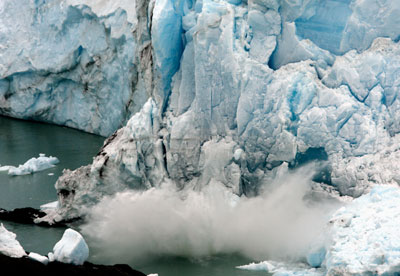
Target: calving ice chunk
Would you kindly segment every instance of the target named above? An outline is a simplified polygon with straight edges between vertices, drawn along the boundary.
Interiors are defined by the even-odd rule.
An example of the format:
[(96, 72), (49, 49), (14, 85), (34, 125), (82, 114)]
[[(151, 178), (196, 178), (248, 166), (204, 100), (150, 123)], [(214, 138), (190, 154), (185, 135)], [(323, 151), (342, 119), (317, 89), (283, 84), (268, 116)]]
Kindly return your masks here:
[(41, 153), (40, 153), (38, 158), (34, 158), (34, 157), (25, 162), (23, 165), (19, 165), (18, 167), (10, 166), (4, 166), (0, 167), (0, 171), (3, 171), (8, 172), (9, 175), (23, 175), (30, 174), (41, 171), (51, 168), (55, 167), (55, 165), (59, 163), (59, 162), (58, 158), (50, 156), (46, 158), (45, 154)]

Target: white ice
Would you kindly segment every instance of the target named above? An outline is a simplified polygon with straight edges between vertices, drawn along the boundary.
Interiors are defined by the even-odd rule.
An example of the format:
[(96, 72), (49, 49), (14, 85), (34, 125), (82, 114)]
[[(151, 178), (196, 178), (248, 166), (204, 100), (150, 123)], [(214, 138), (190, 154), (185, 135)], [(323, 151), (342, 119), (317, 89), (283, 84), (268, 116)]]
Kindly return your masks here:
[(32, 252), (28, 254), (28, 257), (33, 260), (40, 262), (46, 265), (50, 262), (49, 261), (48, 257), (44, 256), (41, 255), (37, 253)]
[(14, 175), (14, 176), (31, 174), (40, 171), (55, 167), (55, 165), (59, 163), (59, 160), (55, 157), (51, 157), (53, 156), (46, 157), (45, 154), (41, 153), (38, 158), (34, 158), (34, 157), (25, 162), (23, 165), (19, 165), (18, 167), (10, 166), (4, 166), (0, 167), (0, 171), (8, 171), (9, 176), (10, 175)]
[(18, 258), (22, 257), (26, 255), (26, 253), (22, 246), (20, 244), (16, 239), (16, 234), (13, 233), (7, 230), (3, 225), (4, 224), (0, 224), (0, 253), (5, 255), (8, 256)]
[[(89, 249), (84, 239), (81, 234), (74, 230), (69, 228), (65, 231), (61, 240), (57, 242), (53, 249), (53, 254), (51, 260), (59, 261), (60, 262), (72, 264), (77, 265), (82, 265), (86, 261), (89, 256)], [(49, 257), (50, 260), (50, 254)]]
[(373, 188), (368, 194), (356, 199), (349, 205), (338, 210), (333, 216), (331, 220), (332, 233), (330, 238), (331, 242), (327, 247), (327, 253), (325, 263), (327, 272), (332, 274), (363, 275), (369, 274), (386, 275), (393, 275), (400, 270), (400, 234), (399, 230), (400, 214), (400, 188), (396, 185), (391, 186), (387, 185), (381, 185)]

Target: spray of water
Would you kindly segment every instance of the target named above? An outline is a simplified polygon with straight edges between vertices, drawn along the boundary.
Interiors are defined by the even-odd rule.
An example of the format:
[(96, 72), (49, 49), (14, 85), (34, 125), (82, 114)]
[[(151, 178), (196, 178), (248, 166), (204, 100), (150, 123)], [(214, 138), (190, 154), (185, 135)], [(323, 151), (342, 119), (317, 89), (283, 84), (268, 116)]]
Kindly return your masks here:
[(313, 240), (320, 234), (326, 223), (327, 216), (333, 208), (332, 204), (323, 203), (311, 204), (304, 199), (310, 191), (310, 168), (279, 177), (271, 183), (267, 183), (260, 196), (252, 198), (236, 198), (216, 183), (212, 183), (201, 192), (189, 191), (177, 192), (167, 185), (160, 189), (152, 189), (140, 192), (127, 191), (105, 199), (92, 209), (87, 222), (82, 228), (82, 232), (88, 239), (95, 254), (95, 259), (104, 262), (118, 262), (139, 263), (158, 256), (183, 256), (192, 258), (202, 257), (220, 253), (239, 253), (256, 260), (271, 258), (282, 258), (297, 259), (305, 254)]

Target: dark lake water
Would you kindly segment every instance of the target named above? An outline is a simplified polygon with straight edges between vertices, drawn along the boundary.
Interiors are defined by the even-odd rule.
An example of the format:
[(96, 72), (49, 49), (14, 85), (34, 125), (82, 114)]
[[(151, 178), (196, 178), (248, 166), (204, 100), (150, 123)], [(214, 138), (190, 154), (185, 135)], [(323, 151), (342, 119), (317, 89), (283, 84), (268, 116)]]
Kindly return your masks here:
[[(72, 169), (91, 163), (94, 156), (102, 145), (105, 138), (64, 127), (34, 122), (21, 121), (0, 116), (0, 164), (18, 166), (33, 157), (38, 157), (39, 153), (43, 153), (57, 157), (61, 161), (56, 167), (30, 175), (20, 176), (11, 176), (0, 172), (0, 208), (9, 209), (24, 207), (33, 207), (38, 208), (40, 205), (57, 200), (56, 192), (54, 185), (57, 179), (65, 168)], [(169, 257), (154, 259), (134, 268), (147, 273), (157, 273), (161, 276), (246, 276), (271, 275), (265, 272), (257, 272), (238, 270), (236, 266), (246, 264), (252, 261), (237, 255), (223, 255), (204, 258), (199, 260), (177, 257)], [(65, 229), (59, 228), (47, 228), (0, 221), (4, 224), (7, 229), (17, 234), (17, 238), (26, 251), (44, 254), (51, 252), (54, 245), (61, 237)], [(91, 255), (96, 257), (96, 252), (91, 251)], [(88, 240), (90, 249), (90, 240)], [(96, 261), (95, 257), (92, 261)]]

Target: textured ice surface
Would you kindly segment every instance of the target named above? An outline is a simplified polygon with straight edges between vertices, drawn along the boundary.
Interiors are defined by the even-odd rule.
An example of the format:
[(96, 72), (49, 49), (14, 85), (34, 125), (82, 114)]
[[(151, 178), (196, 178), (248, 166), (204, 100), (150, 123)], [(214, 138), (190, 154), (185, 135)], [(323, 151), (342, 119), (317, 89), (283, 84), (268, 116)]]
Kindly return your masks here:
[(11, 257), (15, 257), (17, 258), (25, 256), (26, 254), (24, 250), (20, 244), (16, 239), (16, 234), (13, 233), (8, 231), (3, 225), (4, 224), (0, 224), (0, 253)]
[(394, 275), (400, 271), (400, 255), (399, 251), (400, 241), (400, 234), (398, 230), (398, 224), (400, 220), (400, 208), (399, 204), (400, 194), (399, 186), (377, 186), (372, 189), (371, 192), (355, 200), (347, 206), (342, 208), (335, 213), (331, 221), (332, 225), (332, 231), (331, 242), (327, 247), (327, 254), (325, 262), (327, 272), (332, 274), (363, 275), (371, 274), (376, 275)]
[[(68, 126), (103, 135), (110, 135), (92, 164), (63, 174), (56, 183), (59, 199), (58, 212), (49, 212), (48, 220), (77, 217), (83, 214), (103, 197), (127, 189), (148, 189), (169, 182), (181, 189), (201, 190), (208, 186), (225, 187), (231, 195), (257, 195), (262, 184), (269, 183), (275, 177), (312, 160), (324, 161), (313, 180), (324, 183), (320, 188), (356, 197), (366, 193), (375, 184), (398, 184), (400, 164), (400, 100), (398, 96), (400, 87), (400, 2), (388, 0), (245, 0), (185, 0), (89, 1), (85, 0), (51, 1), (6, 0), (0, 2), (0, 113), (19, 118), (39, 120)], [(398, 192), (396, 188), (374, 188), (371, 193), (356, 200), (338, 212), (332, 223), (332, 242), (313, 247), (305, 260), (313, 267), (323, 266), (331, 274), (391, 273), (399, 269), (398, 240), (395, 224), (398, 220)], [(319, 274), (321, 270), (305, 267), (306, 271), (287, 267), (275, 273), (282, 275)], [(252, 267), (267, 268), (266, 262)]]
[(34, 157), (30, 159), (23, 164), (18, 166), (19, 167), (9, 166), (4, 166), (0, 167), (0, 171), (8, 171), (8, 174), (17, 176), (18, 175), (22, 175), (31, 174), (40, 171), (42, 171), (53, 167), (60, 162), (59, 161), (56, 157), (49, 156), (51, 157), (46, 157), (45, 154), (39, 154), (39, 158), (34, 158)]
[(135, 93), (142, 80), (135, 56), (141, 51), (142, 42), (138, 42), (135, 36), (141, 34), (140, 30), (134, 30), (138, 27), (135, 10), (127, 13), (120, 8), (115, 8), (120, 5), (125, 8), (134, 8), (134, 4), (129, 4), (125, 1), (110, 2), (105, 6), (106, 1), (69, 1), (75, 4), (90, 3), (98, 15), (85, 5), (69, 5), (67, 1), (39, 1), (19, 0), (17, 1), (1, 1), (0, 14), (0, 114), (25, 119), (32, 119), (64, 125), (107, 136), (120, 127), (131, 111), (137, 111), (146, 99), (146, 91)]
[(109, 137), (93, 164), (65, 174), (58, 180), (57, 187), (63, 214), (73, 216), (102, 197), (129, 188), (141, 189), (158, 186), (162, 182), (171, 181), (178, 186), (199, 189), (216, 182), (238, 195), (256, 195), (261, 184), (269, 180), (284, 161), (293, 168), (307, 161), (322, 158), (326, 163), (316, 180), (332, 186), (342, 195), (361, 196), (372, 184), (393, 183), (399, 181), (393, 170), (397, 168), (400, 101), (397, 96), (399, 88), (399, 30), (400, 6), (397, 1), (365, 0), (290, 1), (286, 0), (218, 1), (211, 0), (195, 1), (184, 0), (90, 1), (78, 0), (46, 2), (42, 1), (2, 1), (0, 9), (0, 108), (1, 114), (62, 124), (105, 135), (109, 135), (131, 117), (128, 124)]
[(78, 265), (82, 265), (86, 261), (89, 256), (89, 250), (87, 245), (81, 234), (71, 229), (67, 229), (64, 233), (62, 239), (54, 246), (52, 259), (56, 261)]
[(326, 236), (319, 244), (316, 250), (311, 250), (307, 257), (309, 265), (321, 268), (315, 269), (311, 268), (306, 265), (300, 265), (270, 261), (248, 264), (237, 268), (244, 269), (265, 271), (279, 275), (396, 275), (400, 270), (400, 256), (399, 252), (400, 236), (398, 229), (398, 225), (400, 218), (400, 207), (398, 203), (400, 198), (400, 188), (396, 185), (380, 185), (374, 187), (369, 193), (351, 201), (346, 206), (342, 207), (333, 214), (326, 231), (322, 234)]

